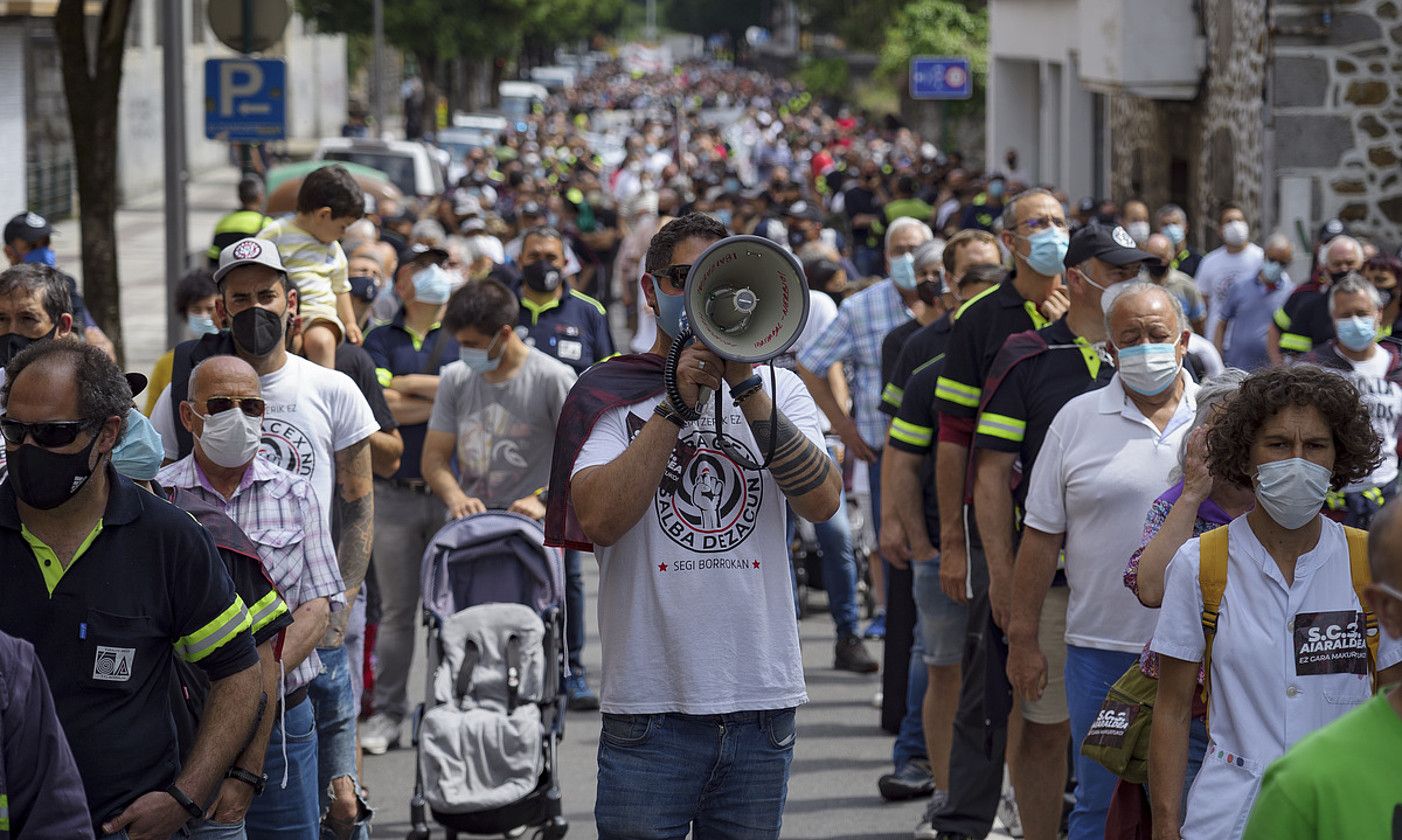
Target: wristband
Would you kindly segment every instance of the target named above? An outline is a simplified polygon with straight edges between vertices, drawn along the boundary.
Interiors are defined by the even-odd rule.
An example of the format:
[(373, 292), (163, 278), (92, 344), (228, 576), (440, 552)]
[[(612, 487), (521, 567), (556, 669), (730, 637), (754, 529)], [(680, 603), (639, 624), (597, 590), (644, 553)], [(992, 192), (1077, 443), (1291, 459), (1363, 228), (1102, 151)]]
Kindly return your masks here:
[(255, 796), (261, 795), (264, 791), (267, 780), (266, 774), (255, 774), (242, 768), (234, 766), (227, 771), (226, 778), (245, 783), (251, 787)]
[(680, 416), (666, 399), (658, 403), (654, 410), (655, 414), (663, 418), (674, 425), (679, 429), (685, 428), (685, 420)]
[(733, 404), (737, 406), (762, 388), (762, 380), (760, 376), (756, 374), (738, 384), (732, 389), (731, 393), (733, 400)]
[(165, 792), (169, 795), (194, 819), (203, 819), (204, 815), (204, 809), (196, 803), (179, 788), (178, 785), (174, 783), (167, 788)]

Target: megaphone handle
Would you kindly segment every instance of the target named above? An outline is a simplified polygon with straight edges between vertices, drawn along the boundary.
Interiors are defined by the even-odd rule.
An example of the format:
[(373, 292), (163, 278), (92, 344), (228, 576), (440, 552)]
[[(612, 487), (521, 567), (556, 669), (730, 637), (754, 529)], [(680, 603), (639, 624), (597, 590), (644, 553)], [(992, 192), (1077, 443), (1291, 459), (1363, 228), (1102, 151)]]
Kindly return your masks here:
[(719, 391), (715, 395), (716, 409), (715, 413), (716, 435), (716, 445), (742, 467), (750, 470), (759, 471), (767, 469), (771, 466), (777, 446), (777, 440), (772, 431), (778, 427), (778, 405), (773, 395), (777, 395), (777, 379), (772, 361), (770, 365), (771, 393), (771, 411), (769, 427), (771, 431), (767, 444), (756, 440), (756, 444), (767, 449), (763, 463), (757, 463), (748, 458), (745, 454), (730, 446), (722, 431), (724, 414), (722, 397)]

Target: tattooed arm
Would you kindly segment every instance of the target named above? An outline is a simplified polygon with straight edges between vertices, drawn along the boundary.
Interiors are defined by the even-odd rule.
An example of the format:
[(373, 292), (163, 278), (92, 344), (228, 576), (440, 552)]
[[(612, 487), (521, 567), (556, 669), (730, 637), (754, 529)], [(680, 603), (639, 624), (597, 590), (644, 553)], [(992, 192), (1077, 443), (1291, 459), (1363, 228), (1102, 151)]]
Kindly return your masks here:
[(370, 441), (368, 437), (335, 453), (335, 503), (339, 532), (336, 549), (337, 562), (346, 590), (346, 607), (333, 614), (322, 647), (339, 645), (360, 586), (366, 575), (373, 542), (373, 477)]
[(742, 410), (757, 443), (760, 460), (768, 454), (772, 433), (774, 442), (774, 455), (769, 471), (797, 514), (813, 522), (824, 522), (837, 512), (842, 490), (841, 476), (825, 449), (815, 444), (780, 411), (775, 417), (771, 397), (762, 390), (742, 402)]

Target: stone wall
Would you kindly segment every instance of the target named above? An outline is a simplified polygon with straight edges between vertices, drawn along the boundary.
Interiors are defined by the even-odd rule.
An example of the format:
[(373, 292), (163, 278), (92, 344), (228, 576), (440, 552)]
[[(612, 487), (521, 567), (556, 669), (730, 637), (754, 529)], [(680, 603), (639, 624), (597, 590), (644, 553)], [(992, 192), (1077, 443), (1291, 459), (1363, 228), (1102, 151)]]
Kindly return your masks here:
[(1326, 23), (1318, 3), (1277, 3), (1272, 10), (1273, 50), (1271, 95), (1276, 169), (1281, 175), (1308, 176), (1313, 183), (1312, 215), (1318, 220), (1338, 215), (1360, 232), (1395, 247), (1402, 239), (1402, 89), (1402, 0), (1357, 0), (1337, 4), (1337, 10)]

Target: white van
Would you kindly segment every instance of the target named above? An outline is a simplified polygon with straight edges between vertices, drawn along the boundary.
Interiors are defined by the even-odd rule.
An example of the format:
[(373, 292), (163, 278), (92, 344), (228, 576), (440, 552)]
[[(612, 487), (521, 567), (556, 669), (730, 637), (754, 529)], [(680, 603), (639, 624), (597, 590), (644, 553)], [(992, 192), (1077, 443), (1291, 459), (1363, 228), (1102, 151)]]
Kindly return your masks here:
[(533, 113), (537, 105), (543, 106), (550, 93), (542, 84), (526, 81), (502, 81), (499, 86), (500, 110), (503, 115), (512, 120), (521, 120)]

